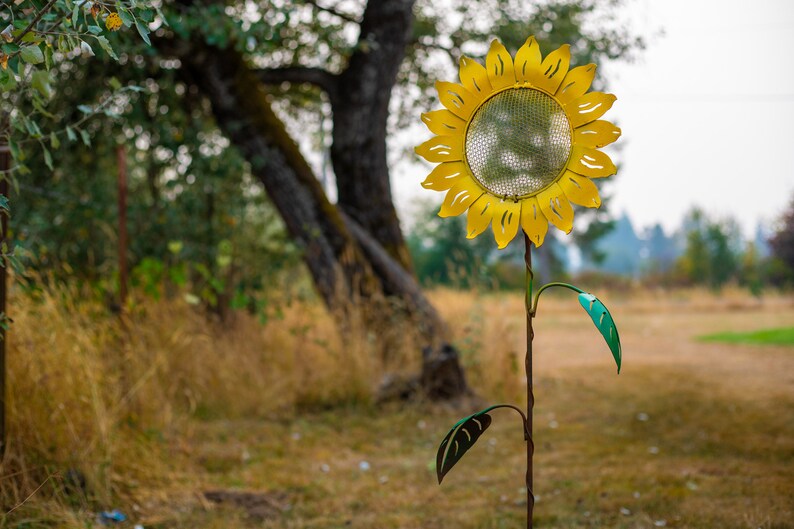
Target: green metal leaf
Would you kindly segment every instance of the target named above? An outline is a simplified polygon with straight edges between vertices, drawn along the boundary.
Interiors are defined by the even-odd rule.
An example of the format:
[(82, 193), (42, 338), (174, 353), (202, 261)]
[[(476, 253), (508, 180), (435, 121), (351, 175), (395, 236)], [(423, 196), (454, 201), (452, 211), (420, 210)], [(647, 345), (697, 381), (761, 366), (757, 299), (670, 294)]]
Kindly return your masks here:
[(439, 484), (442, 482), (443, 478), (477, 440), (490, 425), (492, 420), (490, 416), (483, 411), (465, 418), (455, 424), (440, 444), (436, 460), (436, 468)]
[(622, 351), (618, 331), (613, 319), (608, 310), (600, 300), (593, 295), (588, 293), (581, 293), (578, 297), (580, 303), (587, 312), (607, 343), (616, 362), (618, 373), (620, 372), (622, 356)]

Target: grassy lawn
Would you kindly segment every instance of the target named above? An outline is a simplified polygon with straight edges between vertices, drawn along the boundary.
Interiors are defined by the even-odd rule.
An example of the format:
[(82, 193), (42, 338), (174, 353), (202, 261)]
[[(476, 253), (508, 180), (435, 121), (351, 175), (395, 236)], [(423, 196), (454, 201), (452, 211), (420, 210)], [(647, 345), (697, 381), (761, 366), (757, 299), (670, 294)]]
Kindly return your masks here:
[[(794, 435), (791, 399), (776, 406), (735, 400), (718, 388), (676, 369), (644, 369), (633, 372), (630, 384), (615, 384), (610, 375), (576, 369), (561, 377), (540, 377), (536, 418), (536, 528), (624, 528), (659, 527), (700, 528), (791, 527), (793, 490), (791, 460)], [(284, 492), (287, 508), (281, 516), (265, 521), (262, 526), (275, 529), (300, 528), (525, 528), (523, 483), (524, 447), (517, 419), (509, 411), (493, 412), (494, 424), (438, 487), (432, 465), (437, 443), (463, 412), (423, 405), (399, 408), (334, 410), (276, 423), (208, 423), (197, 429), (191, 443), (213, 487)], [(230, 517), (243, 516), (238, 509), (196, 509), (187, 517), (169, 522), (162, 527), (225, 527)]]
[(724, 332), (706, 335), (699, 338), (705, 341), (719, 342), (735, 344), (760, 344), (779, 345), (794, 346), (794, 327), (769, 329), (748, 332)]

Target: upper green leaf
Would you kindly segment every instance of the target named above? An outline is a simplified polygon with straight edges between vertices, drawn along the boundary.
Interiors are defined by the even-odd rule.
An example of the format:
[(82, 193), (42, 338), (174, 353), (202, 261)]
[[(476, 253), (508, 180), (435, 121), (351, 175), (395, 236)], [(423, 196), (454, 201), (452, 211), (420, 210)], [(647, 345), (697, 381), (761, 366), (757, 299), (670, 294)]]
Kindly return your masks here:
[(578, 297), (579, 301), (582, 306), (588, 313), (596, 326), (606, 341), (616, 362), (618, 373), (620, 372), (622, 357), (622, 351), (618, 331), (612, 317), (608, 310), (600, 300), (590, 293), (581, 293)]

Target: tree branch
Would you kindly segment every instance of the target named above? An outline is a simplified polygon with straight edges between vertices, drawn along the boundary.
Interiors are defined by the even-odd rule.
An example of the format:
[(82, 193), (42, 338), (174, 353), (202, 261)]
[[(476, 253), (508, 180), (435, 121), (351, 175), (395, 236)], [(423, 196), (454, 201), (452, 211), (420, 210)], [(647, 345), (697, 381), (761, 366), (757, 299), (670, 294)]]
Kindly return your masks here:
[(324, 11), (348, 22), (359, 24), (361, 21), (357, 19), (353, 16), (336, 10), (336, 9), (329, 7), (325, 7), (318, 4), (316, 0), (305, 0), (306, 4), (310, 5), (321, 11)]
[(51, 0), (34, 18), (24, 30), (21, 34), (19, 34), (13, 42), (13, 44), (19, 44), (25, 36), (26, 34), (30, 32), (45, 14), (53, 7), (57, 0)]
[(262, 83), (272, 85), (279, 84), (284, 82), (297, 83), (308, 83), (320, 88), (327, 93), (332, 102), (336, 100), (338, 92), (338, 85), (337, 76), (322, 68), (300, 67), (282, 67), (257, 70), (256, 74)]
[(459, 48), (454, 46), (451, 48), (446, 47), (436, 42), (426, 43), (416, 38), (411, 44), (415, 47), (427, 50), (438, 50), (447, 54), (451, 60), (453, 65), (457, 65), (462, 55)]

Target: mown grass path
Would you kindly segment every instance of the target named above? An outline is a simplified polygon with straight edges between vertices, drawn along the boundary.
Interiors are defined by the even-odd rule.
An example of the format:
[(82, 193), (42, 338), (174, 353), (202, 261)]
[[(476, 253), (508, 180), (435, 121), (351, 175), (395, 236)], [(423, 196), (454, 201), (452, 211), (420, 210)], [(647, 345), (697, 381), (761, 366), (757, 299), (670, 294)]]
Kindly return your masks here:
[[(707, 343), (696, 340), (702, 334), (781, 327), (794, 321), (794, 306), (788, 301), (735, 306), (686, 300), (659, 302), (605, 298), (619, 326), (624, 346), (624, 371), (616, 377), (610, 354), (586, 316), (578, 311), (574, 300), (547, 300), (536, 323), (536, 386), (536, 526), (540, 528), (785, 528), (794, 526), (794, 347)], [(508, 411), (494, 413), (494, 425), (446, 478), (442, 488), (436, 484), (432, 466), (436, 445), (456, 419), (468, 412), (419, 403), (375, 409), (364, 405), (307, 414), (293, 420), (210, 421), (195, 425), (187, 442), (190, 457), (202, 467), (199, 487), (277, 492), (283, 514), (254, 525), (269, 528), (524, 528), (523, 441), (517, 419)], [(246, 527), (252, 524), (239, 509), (195, 504), (182, 515), (159, 520), (163, 527)], [(483, 369), (491, 358), (518, 355), (523, 337), (516, 331), (482, 344), (470, 337), (468, 362)], [(520, 329), (520, 298), (483, 298), (476, 301), (495, 317), (514, 314), (518, 323), (500, 321), (501, 328)], [(461, 337), (473, 331), (460, 320)]]

